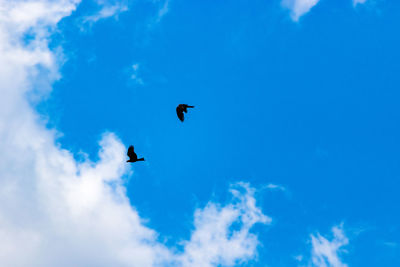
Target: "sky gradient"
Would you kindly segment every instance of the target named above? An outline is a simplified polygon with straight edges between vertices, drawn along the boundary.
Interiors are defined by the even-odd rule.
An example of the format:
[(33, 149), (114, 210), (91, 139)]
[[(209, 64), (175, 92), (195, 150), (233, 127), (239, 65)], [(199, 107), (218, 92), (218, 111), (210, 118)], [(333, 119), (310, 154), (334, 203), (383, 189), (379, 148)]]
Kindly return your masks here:
[[(7, 237), (0, 243), (8, 252), (0, 255), (0, 266), (53, 266), (61, 261), (64, 266), (313, 266), (321, 267), (400, 266), (399, 159), (400, 113), (398, 108), (400, 79), (400, 42), (398, 13), (400, 2), (385, 0), (310, 0), (199, 2), (175, 0), (155, 1), (62, 0), (58, 2), (31, 0), (9, 3), (0, 0), (0, 88), (5, 96), (1, 102), (0, 147), (5, 152), (0, 163), (1, 196), (0, 206), (0, 233)], [(131, 145), (147, 161), (126, 165), (126, 148)], [(182, 124), (176, 116), (175, 108), (180, 103), (195, 105)], [(21, 244), (28, 253), (25, 259), (18, 258)]]

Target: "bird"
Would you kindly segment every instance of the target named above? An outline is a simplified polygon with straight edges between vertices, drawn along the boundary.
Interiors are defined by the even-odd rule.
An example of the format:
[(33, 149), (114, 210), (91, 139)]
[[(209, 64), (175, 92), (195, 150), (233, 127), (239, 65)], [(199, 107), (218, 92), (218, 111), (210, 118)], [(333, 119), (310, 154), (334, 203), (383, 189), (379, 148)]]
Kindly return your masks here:
[(186, 113), (187, 113), (187, 108), (194, 108), (194, 106), (192, 106), (185, 104), (179, 104), (176, 109), (176, 112), (178, 117), (181, 122), (185, 121), (184, 120), (184, 116), (183, 112)]
[(145, 159), (143, 158), (138, 158), (136, 153), (134, 151), (134, 147), (131, 145), (128, 149), (127, 155), (129, 158), (130, 159), (126, 161), (129, 162), (133, 162), (131, 163), (135, 162), (140, 161), (145, 161)]

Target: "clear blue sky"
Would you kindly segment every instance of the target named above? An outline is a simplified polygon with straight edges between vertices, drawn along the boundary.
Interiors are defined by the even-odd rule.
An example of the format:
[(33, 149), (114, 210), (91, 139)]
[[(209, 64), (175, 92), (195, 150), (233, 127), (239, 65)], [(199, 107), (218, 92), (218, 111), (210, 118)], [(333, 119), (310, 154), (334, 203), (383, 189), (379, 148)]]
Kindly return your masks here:
[[(98, 147), (97, 142), (105, 131), (115, 132), (126, 146), (133, 144), (138, 154), (146, 158), (147, 162), (132, 165), (133, 175), (126, 177), (127, 195), (141, 216), (148, 219), (147, 225), (156, 230), (173, 245), (180, 240), (189, 238), (194, 210), (205, 205), (211, 199), (224, 203), (229, 195), (227, 189), (230, 183), (245, 181), (258, 189), (257, 200), (264, 213), (273, 219), (272, 225), (258, 225), (251, 230), (259, 237), (258, 259), (248, 262), (244, 266), (297, 266), (296, 255), (310, 256), (310, 234), (318, 232), (329, 237), (332, 226), (341, 224), (349, 240), (341, 259), (350, 266), (400, 266), (400, 196), (398, 192), (400, 184), (400, 110), (399, 1), (370, 0), (355, 7), (350, 0), (321, 1), (297, 21), (292, 20), (287, 9), (283, 8), (278, 1), (193, 1), (171, 0), (168, 5), (168, 12), (157, 21), (158, 6), (150, 2), (136, 2), (118, 16), (83, 25), (79, 22), (83, 15), (92, 13), (98, 7), (89, 1), (83, 1), (72, 15), (62, 20), (50, 44), (54, 47), (61, 45), (68, 59), (61, 69), (62, 78), (56, 83), (50, 97), (38, 106), (39, 111), (49, 117), (49, 127), (54, 127), (64, 134), (59, 140), (62, 146), (74, 152), (76, 157), (83, 151), (96, 161)], [(180, 103), (196, 105), (183, 124), (176, 117), (175, 108)], [(286, 190), (267, 190), (267, 184), (281, 185)]]

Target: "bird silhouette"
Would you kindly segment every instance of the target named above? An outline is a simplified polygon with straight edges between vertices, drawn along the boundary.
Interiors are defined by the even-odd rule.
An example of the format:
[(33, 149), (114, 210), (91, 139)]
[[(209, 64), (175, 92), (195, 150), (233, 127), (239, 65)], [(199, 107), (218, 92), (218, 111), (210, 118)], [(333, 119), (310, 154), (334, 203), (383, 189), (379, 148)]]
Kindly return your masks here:
[(176, 112), (179, 119), (183, 122), (184, 120), (184, 113), (187, 113), (187, 108), (194, 108), (194, 106), (192, 106), (185, 104), (179, 104), (176, 109)]
[(131, 145), (128, 149), (127, 155), (129, 158), (130, 159), (126, 161), (129, 162), (133, 162), (131, 163), (135, 162), (140, 161), (145, 161), (144, 158), (138, 158), (136, 153), (134, 151), (134, 147)]

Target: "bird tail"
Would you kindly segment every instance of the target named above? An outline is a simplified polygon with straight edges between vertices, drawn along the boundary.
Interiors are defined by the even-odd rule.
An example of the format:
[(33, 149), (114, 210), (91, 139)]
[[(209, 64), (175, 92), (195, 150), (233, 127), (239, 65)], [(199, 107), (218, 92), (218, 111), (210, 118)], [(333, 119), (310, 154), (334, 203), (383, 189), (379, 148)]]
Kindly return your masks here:
[(138, 158), (137, 161), (145, 161), (145, 159), (143, 158)]
[(194, 108), (196, 106), (189, 106), (188, 104), (187, 108)]

